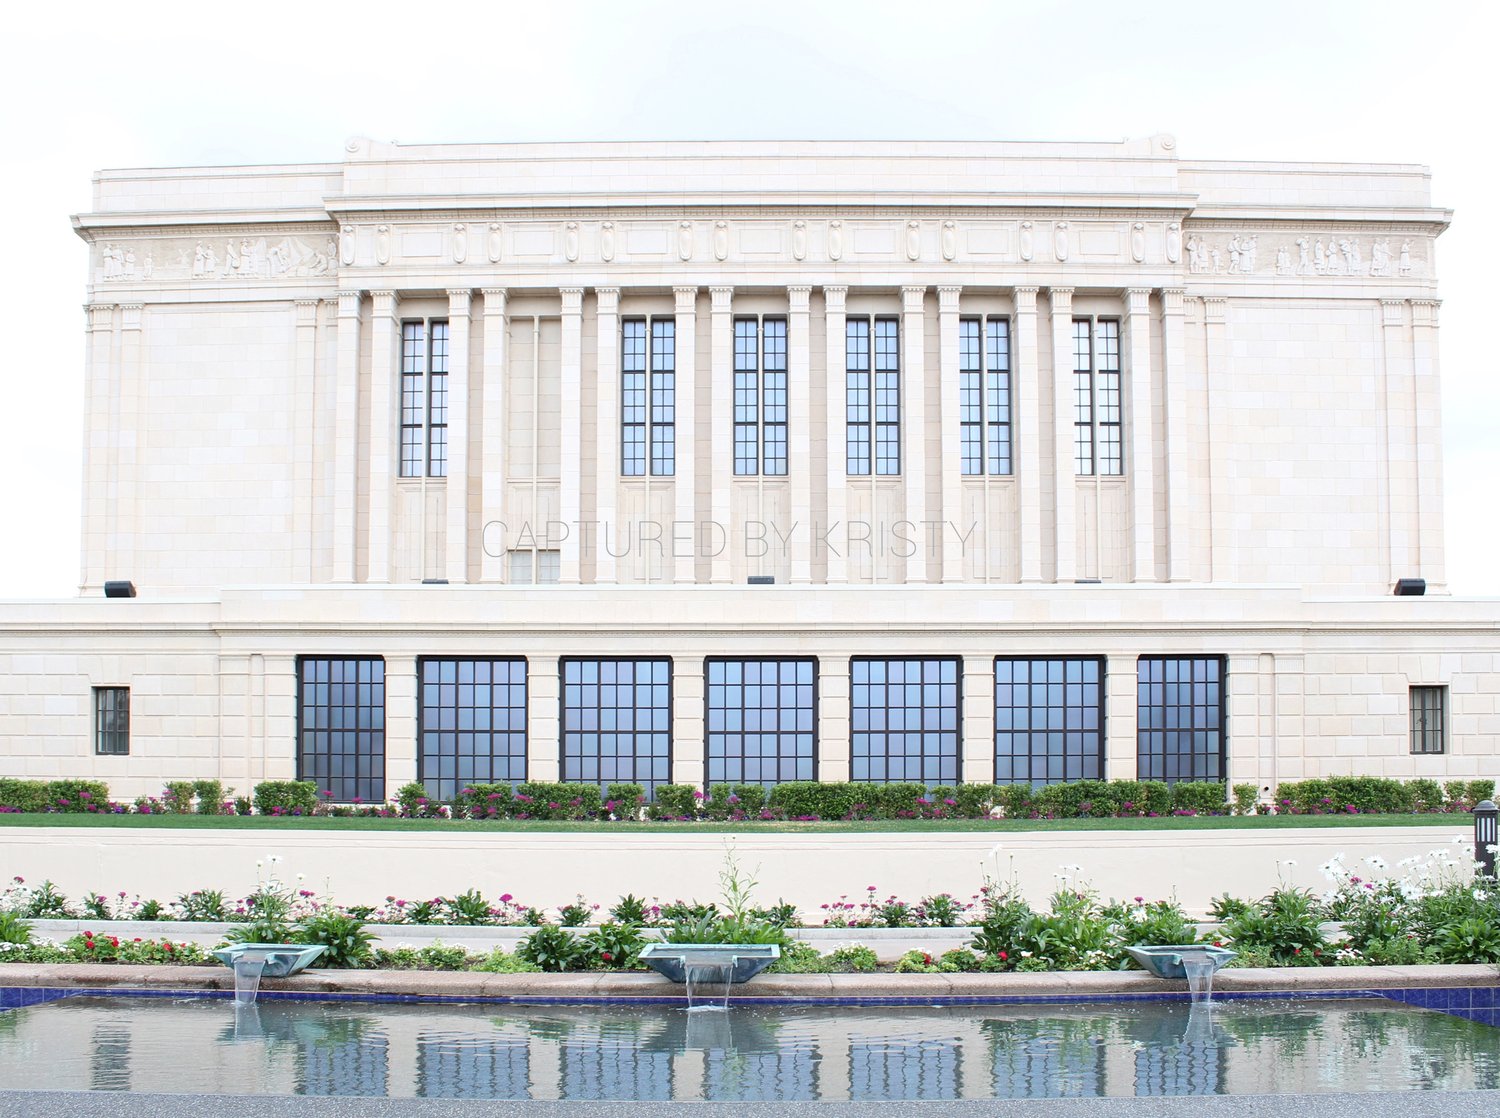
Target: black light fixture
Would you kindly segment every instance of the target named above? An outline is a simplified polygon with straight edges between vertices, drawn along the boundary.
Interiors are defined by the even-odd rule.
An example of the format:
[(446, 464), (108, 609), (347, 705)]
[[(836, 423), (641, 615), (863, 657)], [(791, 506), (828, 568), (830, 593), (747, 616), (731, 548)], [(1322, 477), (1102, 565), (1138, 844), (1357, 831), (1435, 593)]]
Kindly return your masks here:
[(449, 580), (445, 578), (423, 578), (421, 585), (448, 585)]
[(133, 598), (137, 596), (136, 588), (133, 582), (128, 580), (113, 580), (105, 582), (103, 586), (105, 598)]
[(1492, 800), (1484, 800), (1473, 809), (1474, 825), (1474, 860), (1479, 867), (1483, 876), (1493, 879), (1496, 874), (1497, 818), (1500, 814), (1500, 810)]
[(1426, 581), (1422, 578), (1399, 578), (1395, 585), (1394, 596), (1425, 596)]
[(775, 585), (775, 577), (772, 575), (750, 575), (747, 580), (749, 585)]

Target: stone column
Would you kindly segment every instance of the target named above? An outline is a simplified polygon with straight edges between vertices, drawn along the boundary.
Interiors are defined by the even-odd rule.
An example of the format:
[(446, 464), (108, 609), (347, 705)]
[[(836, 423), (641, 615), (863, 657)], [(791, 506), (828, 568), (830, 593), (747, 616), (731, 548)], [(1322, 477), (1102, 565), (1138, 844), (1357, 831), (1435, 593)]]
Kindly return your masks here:
[(416, 657), (412, 655), (386, 655), (385, 660), (385, 687), (386, 705), (385, 728), (385, 781), (387, 798), (393, 797), (399, 788), (418, 779), (418, 760), (417, 756), (419, 687), (417, 677)]
[(1041, 484), (1044, 463), (1050, 456), (1044, 454), (1040, 422), (1041, 404), (1036, 287), (1017, 287), (1014, 292), (1016, 362), (1017, 435), (1012, 454), (1018, 489), (1020, 520), (1020, 574), (1022, 583), (1042, 582), (1042, 547)]
[[(1077, 578), (1076, 507), (1076, 470), (1074, 457), (1073, 354), (1072, 288), (1054, 288), (1049, 289), (1052, 334), (1054, 438), (1053, 446), (1055, 573), (1055, 582), (1072, 582)], [(1097, 469), (1097, 445), (1094, 461)]]
[(1110, 654), (1105, 665), (1104, 695), (1105, 703), (1105, 738), (1104, 778), (1110, 780), (1138, 780), (1138, 748), (1137, 655), (1133, 654)]
[(790, 578), (795, 585), (811, 582), (813, 503), (812, 474), (812, 404), (810, 338), (810, 286), (789, 286), (787, 290), (789, 311), (787, 337), (788, 421), (788, 471), (791, 488), (791, 525), (788, 531), (793, 535)]
[(941, 582), (960, 583), (963, 577), (964, 549), (947, 525), (959, 528), (962, 511), (962, 470), (959, 379), (960, 350), (959, 336), (960, 286), (938, 287), (940, 348), (941, 454), (942, 515), (938, 538), (941, 551)]
[(596, 413), (596, 489), (595, 582), (611, 583), (617, 580), (616, 560), (610, 551), (610, 546), (618, 547), (619, 534), (616, 523), (617, 496), (621, 454), (619, 419), (620, 375), (620, 332), (618, 314), (620, 290), (616, 288), (600, 288), (596, 290), (597, 366)]
[(1234, 581), (1228, 528), (1231, 520), (1228, 471), (1224, 458), (1229, 446), (1228, 408), (1221, 392), (1227, 372), (1226, 300), (1222, 298), (1203, 298), (1206, 339), (1205, 361), (1207, 390), (1210, 502), (1207, 524), (1211, 537), (1211, 565), (1210, 580), (1214, 582)]
[(314, 420), (317, 385), (317, 355), (319, 300), (296, 300), (292, 434), (293, 481), (292, 490), (292, 531), (288, 551), (288, 573), (293, 582), (312, 582), (314, 449), (316, 441)]
[(339, 291), (338, 303), (333, 514), (333, 582), (355, 582), (357, 568), (356, 542), (357, 526), (357, 471), (359, 451), (359, 356), (361, 291)]
[(819, 662), (818, 697), (817, 780), (824, 782), (841, 782), (850, 780), (850, 678), (849, 659), (844, 656), (821, 658)]
[(705, 669), (703, 657), (674, 656), (672, 660), (672, 733), (670, 770), (672, 783), (703, 786), (705, 775)]
[(138, 525), (139, 450), (141, 443), (141, 357), (143, 326), (143, 304), (121, 304), (118, 411), (118, 423), (115, 438), (115, 459), (112, 474), (116, 495), (113, 507), (113, 538), (106, 556), (106, 579), (134, 579)]
[(99, 591), (108, 576), (105, 569), (109, 486), (113, 432), (110, 416), (114, 306), (94, 303), (86, 308), (87, 381), (84, 432), (82, 559), (80, 594)]
[(1384, 397), (1383, 408), (1386, 426), (1386, 485), (1388, 569), (1386, 575), (1392, 581), (1417, 568), (1417, 543), (1418, 537), (1414, 413), (1414, 390), (1406, 340), (1406, 304), (1403, 299), (1382, 300)]
[(1168, 576), (1170, 582), (1185, 582), (1191, 578), (1190, 552), (1190, 476), (1183, 289), (1162, 290), (1164, 367), (1168, 529)]
[(561, 697), (560, 666), (557, 658), (531, 657), (528, 662), (527, 681), (527, 720), (528, 724), (526, 773), (528, 780), (544, 782), (560, 780), (561, 746), (560, 701)]
[(846, 356), (846, 286), (824, 286), (826, 343), (826, 414), (825, 489), (827, 496), (827, 522), (812, 534), (817, 539), (828, 538), (825, 581), (829, 584), (847, 583), (847, 554), (845, 541), (847, 537)]
[[(1130, 436), (1129, 476), (1132, 516), (1132, 580), (1138, 582), (1157, 581), (1155, 554), (1154, 436), (1150, 339), (1150, 289), (1129, 289), (1126, 293), (1126, 333), (1127, 355), (1126, 374), (1129, 378), (1129, 408), (1127, 414)], [(1103, 519), (1102, 508), (1098, 514), (1102, 533)]]
[(711, 545), (715, 550), (710, 561), (710, 582), (725, 585), (731, 580), (731, 548), (734, 537), (731, 529), (734, 446), (734, 327), (732, 313), (733, 287), (712, 287), (711, 292), (711, 457), (709, 465), (711, 481), (711, 519), (716, 528), (711, 531)]
[(995, 739), (994, 660), (992, 656), (971, 656), (963, 657), (961, 688), (961, 781), (967, 783), (993, 783), (995, 775)]
[(698, 528), (696, 514), (696, 475), (695, 454), (697, 433), (696, 384), (696, 287), (675, 287), (675, 431), (674, 526), (669, 535), (674, 561), (674, 582), (691, 583), (695, 581)]
[(371, 392), (369, 438), (369, 506), (367, 540), (368, 553), (367, 582), (388, 583), (391, 577), (391, 558), (393, 538), (391, 513), (399, 448), (393, 452), (393, 434), (397, 424), (399, 381), (398, 358), (400, 336), (398, 300), (394, 291), (373, 291), (372, 295)]
[(469, 289), (448, 290), (449, 306), (448, 403), (446, 501), (445, 577), (451, 585), (468, 582), (469, 518), (469, 416), (470, 385), (469, 366), (472, 293)]
[(562, 288), (561, 293), (561, 394), (559, 516), (565, 536), (561, 541), (560, 582), (564, 584), (580, 583), (581, 491), (581, 443), (582, 439), (581, 398), (582, 326), (582, 288)]
[(926, 523), (929, 519), (926, 498), (927, 465), (926, 454), (927, 427), (924, 311), (925, 287), (910, 286), (902, 288), (903, 311), (902, 334), (902, 445), (906, 519), (916, 526), (915, 535), (918, 541), (914, 553), (906, 562), (906, 583), (919, 583), (928, 581), (928, 560)]
[(507, 292), (504, 288), (483, 289), (483, 347), (482, 366), (483, 392), (482, 445), (482, 541), (481, 580), (488, 583), (503, 582), (506, 578), (505, 531), (507, 424), (505, 385), (507, 334), (506, 312)]
[(1417, 543), (1420, 576), (1426, 579), (1429, 591), (1443, 592), (1446, 587), (1444, 533), (1442, 514), (1442, 466), (1441, 411), (1438, 370), (1438, 300), (1412, 300), (1414, 386), (1415, 390), (1415, 438), (1418, 530)]

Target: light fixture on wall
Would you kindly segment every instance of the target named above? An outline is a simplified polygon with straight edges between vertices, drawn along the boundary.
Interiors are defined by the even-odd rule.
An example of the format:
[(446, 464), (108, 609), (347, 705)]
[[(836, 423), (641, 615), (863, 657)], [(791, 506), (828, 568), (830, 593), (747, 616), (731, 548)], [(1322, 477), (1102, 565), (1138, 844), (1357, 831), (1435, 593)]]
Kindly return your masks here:
[(747, 581), (749, 585), (775, 585), (775, 577), (772, 575), (749, 575)]
[(1424, 596), (1426, 589), (1426, 581), (1422, 578), (1399, 578), (1395, 585), (1394, 596)]
[(137, 596), (136, 588), (133, 582), (128, 580), (113, 580), (105, 582), (103, 586), (105, 598), (133, 598)]

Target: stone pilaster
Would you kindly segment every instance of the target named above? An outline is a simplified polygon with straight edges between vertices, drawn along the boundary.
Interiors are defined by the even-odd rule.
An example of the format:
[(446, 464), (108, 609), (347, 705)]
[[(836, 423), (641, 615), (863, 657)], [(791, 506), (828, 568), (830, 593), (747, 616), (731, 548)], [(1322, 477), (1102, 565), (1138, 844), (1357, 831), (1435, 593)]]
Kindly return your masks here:
[(560, 290), (561, 306), (561, 404), (559, 516), (565, 536), (561, 542), (560, 583), (575, 584), (580, 582), (581, 494), (581, 446), (582, 438), (581, 375), (582, 351), (582, 288), (564, 288)]
[[(826, 439), (825, 468), (827, 503), (827, 520), (814, 535), (818, 540), (827, 537), (825, 581), (830, 584), (847, 583), (847, 559), (845, 541), (847, 532), (846, 354), (846, 286), (828, 286), (823, 288), (825, 307), (826, 353)], [(847, 773), (847, 757), (843, 769)]]
[(710, 560), (710, 582), (726, 585), (731, 579), (731, 550), (734, 537), (730, 527), (734, 453), (734, 326), (732, 312), (733, 287), (712, 287), (711, 292), (711, 463), (711, 519), (715, 527), (713, 537), (714, 553)]
[(358, 518), (357, 473), (359, 453), (359, 352), (362, 294), (358, 291), (339, 291), (338, 302), (333, 515), (333, 582), (355, 582), (357, 575), (357, 534)]
[(1183, 289), (1162, 290), (1162, 316), (1168, 524), (1168, 578), (1172, 583), (1190, 580), (1190, 504), (1191, 500), (1186, 379), (1186, 350)]
[(450, 584), (466, 583), (468, 579), (469, 529), (469, 404), (471, 396), (469, 368), (472, 292), (468, 289), (448, 290), (449, 304), (448, 399), (445, 566), (445, 576)]
[[(1156, 581), (1155, 528), (1154, 436), (1150, 339), (1150, 289), (1130, 289), (1125, 293), (1126, 361), (1125, 375), (1129, 378), (1127, 421), (1129, 433), (1129, 473), (1132, 537), (1132, 580), (1136, 582)], [(1102, 508), (1098, 513), (1102, 532)]]
[(1040, 419), (1042, 399), (1040, 387), (1037, 300), (1038, 287), (1017, 287), (1014, 291), (1016, 362), (1017, 432), (1012, 462), (1017, 476), (1020, 519), (1020, 576), (1023, 583), (1042, 582), (1042, 546), (1041, 487), (1045, 464), (1052, 456), (1044, 453)]
[(678, 583), (694, 583), (699, 534), (696, 511), (696, 470), (695, 455), (697, 436), (696, 379), (696, 287), (675, 287), (675, 439), (674, 530), (665, 534), (672, 542), (674, 581)]
[(941, 473), (942, 506), (939, 531), (942, 582), (955, 583), (963, 580), (964, 552), (948, 525), (959, 527), (962, 515), (962, 471), (959, 381), (960, 346), (959, 337), (960, 286), (938, 287), (939, 307), (939, 366), (941, 413), (941, 446), (939, 458)]
[(1417, 540), (1420, 575), (1427, 581), (1429, 591), (1446, 591), (1444, 529), (1442, 514), (1442, 447), (1438, 355), (1438, 314), (1440, 303), (1436, 300), (1412, 300), (1412, 320), (1418, 536)]
[(596, 290), (597, 372), (596, 407), (596, 511), (597, 527), (594, 537), (596, 583), (611, 583), (617, 580), (616, 560), (609, 547), (619, 536), (616, 520), (618, 485), (621, 458), (619, 402), (621, 390), (619, 304), (619, 288), (600, 288)]
[(801, 584), (811, 582), (813, 501), (812, 482), (812, 401), (809, 323), (810, 286), (792, 286), (787, 289), (789, 311), (787, 339), (788, 419), (788, 470), (791, 486), (791, 525), (788, 530), (793, 535), (790, 578), (792, 583)]
[(481, 581), (488, 583), (503, 582), (507, 576), (503, 526), (506, 513), (506, 406), (505, 385), (507, 358), (506, 288), (483, 289), (483, 345), (482, 366), (483, 390), (481, 499), (482, 517)]
[(314, 421), (317, 386), (317, 348), (320, 299), (296, 300), (295, 309), (296, 318), (294, 352), (292, 441), (292, 529), (289, 550), (288, 574), (293, 582), (312, 582), (313, 507), (314, 499), (313, 475), (316, 438)]
[(928, 582), (928, 547), (926, 523), (930, 519), (927, 504), (927, 425), (925, 351), (925, 287), (910, 286), (902, 288), (903, 319), (902, 324), (902, 448), (906, 519), (915, 524), (915, 553), (906, 560), (906, 583)]
[[(1077, 578), (1076, 473), (1074, 454), (1073, 351), (1072, 288), (1050, 288), (1049, 294), (1052, 341), (1054, 438), (1053, 442), (1055, 582), (1072, 582)], [(1097, 469), (1097, 446), (1095, 452)]]
[(367, 582), (388, 583), (391, 578), (391, 557), (393, 545), (392, 509), (399, 450), (394, 444), (394, 433), (398, 424), (399, 360), (400, 332), (398, 298), (394, 291), (373, 291), (372, 295), (371, 395), (368, 439), (369, 451), (369, 503), (367, 539)]

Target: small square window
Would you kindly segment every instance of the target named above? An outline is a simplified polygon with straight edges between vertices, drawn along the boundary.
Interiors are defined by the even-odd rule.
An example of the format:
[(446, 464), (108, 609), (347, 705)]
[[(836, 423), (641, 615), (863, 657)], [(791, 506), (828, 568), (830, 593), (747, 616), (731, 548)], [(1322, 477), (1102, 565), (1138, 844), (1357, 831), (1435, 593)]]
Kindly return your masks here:
[(97, 687), (93, 690), (94, 698), (94, 737), (96, 755), (129, 755), (129, 687)]
[(1410, 690), (1410, 750), (1412, 754), (1442, 754), (1446, 752), (1445, 748), (1447, 688), (1442, 686), (1412, 686)]

